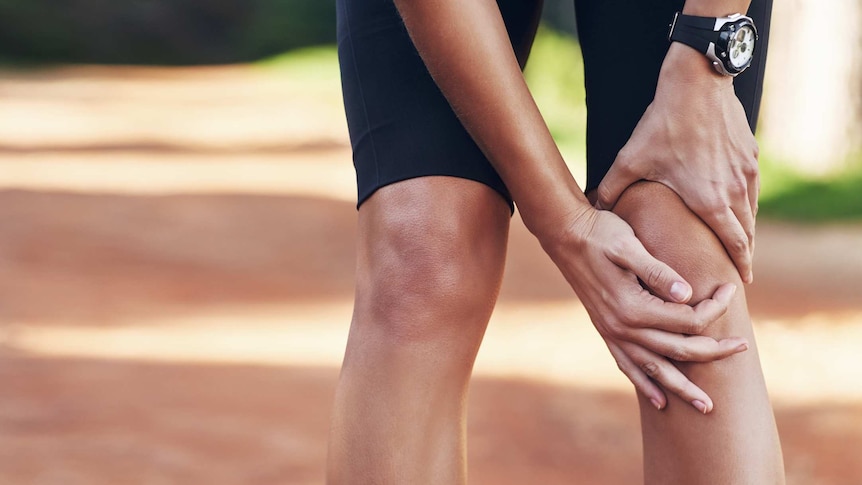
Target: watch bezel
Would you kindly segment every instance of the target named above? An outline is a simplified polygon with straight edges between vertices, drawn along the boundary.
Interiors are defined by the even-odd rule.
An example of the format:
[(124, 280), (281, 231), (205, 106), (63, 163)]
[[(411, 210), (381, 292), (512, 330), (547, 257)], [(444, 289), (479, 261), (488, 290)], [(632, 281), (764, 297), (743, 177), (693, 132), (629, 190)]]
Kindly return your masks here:
[[(706, 56), (712, 60), (716, 70), (726, 75), (735, 76), (741, 73), (751, 65), (755, 53), (757, 49), (759, 38), (756, 26), (751, 18), (740, 14), (736, 14), (729, 17), (716, 19), (717, 38), (715, 43), (711, 43)], [(728, 54), (728, 47), (732, 33), (748, 25), (752, 30), (754, 34), (754, 39), (752, 51), (752, 57), (743, 65), (738, 67), (733, 65)]]

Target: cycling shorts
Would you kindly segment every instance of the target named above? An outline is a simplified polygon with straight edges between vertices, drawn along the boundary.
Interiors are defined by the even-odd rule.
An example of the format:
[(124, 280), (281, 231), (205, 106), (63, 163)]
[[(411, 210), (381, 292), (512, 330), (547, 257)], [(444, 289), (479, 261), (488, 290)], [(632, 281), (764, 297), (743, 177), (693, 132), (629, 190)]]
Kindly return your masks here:
[[(437, 175), (459, 177), (484, 183), (495, 190), (513, 207), (510, 194), (501, 178), (465, 129), (431, 77), (410, 38), (392, 0), (337, 0), (337, 33), (344, 102), (357, 176), (359, 206), (380, 187), (411, 178)], [(579, 39), (584, 61), (587, 115), (587, 192), (598, 186), (654, 96), (660, 68), (670, 44), (666, 36), (675, 12), (682, 10), (684, 0), (574, 0)], [(745, 109), (752, 131), (756, 123), (762, 91), (772, 0), (753, 0), (748, 13), (758, 27), (759, 43), (751, 67), (734, 79), (735, 91)], [(523, 62), (528, 58), (543, 2), (534, 0), (497, 0), (514, 52)]]

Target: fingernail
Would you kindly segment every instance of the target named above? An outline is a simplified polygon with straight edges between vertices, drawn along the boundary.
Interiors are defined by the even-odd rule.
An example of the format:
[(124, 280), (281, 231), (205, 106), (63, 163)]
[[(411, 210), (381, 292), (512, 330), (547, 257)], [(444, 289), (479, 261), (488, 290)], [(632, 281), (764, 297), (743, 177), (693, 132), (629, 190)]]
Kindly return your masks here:
[(707, 414), (707, 407), (705, 403), (699, 400), (693, 400), (691, 404), (703, 414)]
[(750, 271), (748, 275), (747, 280), (748, 284), (754, 283), (753, 282), (753, 271)]
[(660, 411), (662, 408), (661, 403), (656, 399), (654, 398), (650, 400), (650, 401), (656, 409)]
[(690, 288), (686, 284), (679, 282), (674, 282), (671, 287), (670, 292), (671, 296), (676, 300), (680, 302), (685, 301), (689, 298), (690, 294)]
[(743, 343), (736, 347), (735, 352), (737, 353), (747, 351), (749, 347), (747, 343)]

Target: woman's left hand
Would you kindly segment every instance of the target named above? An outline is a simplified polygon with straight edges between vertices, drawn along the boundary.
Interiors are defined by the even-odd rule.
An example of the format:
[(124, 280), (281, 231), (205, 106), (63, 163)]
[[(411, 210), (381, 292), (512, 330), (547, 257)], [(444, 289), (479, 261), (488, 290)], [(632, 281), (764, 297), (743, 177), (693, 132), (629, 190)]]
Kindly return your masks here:
[(659, 182), (674, 190), (690, 208), (716, 233), (745, 281), (749, 283), (753, 280), (752, 263), (758, 195), (760, 188), (758, 164), (758, 147), (750, 128), (743, 107), (735, 95), (731, 77), (717, 74), (703, 55), (684, 45), (673, 43), (662, 67), (655, 97), (598, 188), (598, 208), (611, 209), (626, 188), (640, 179)]

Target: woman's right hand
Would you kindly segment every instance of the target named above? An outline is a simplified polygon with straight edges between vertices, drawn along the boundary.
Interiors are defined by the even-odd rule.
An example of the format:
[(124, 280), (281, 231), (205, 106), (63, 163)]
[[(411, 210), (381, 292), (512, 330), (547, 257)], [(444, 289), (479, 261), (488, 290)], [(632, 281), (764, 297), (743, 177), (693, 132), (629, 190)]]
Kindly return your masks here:
[[(679, 396), (703, 413), (711, 411), (713, 404), (708, 395), (688, 379), (671, 361), (711, 362), (747, 350), (748, 344), (744, 338), (735, 337), (718, 340), (700, 335), (706, 327), (724, 314), (736, 289), (735, 285), (727, 284), (718, 288), (712, 297), (692, 306), (687, 305), (692, 293), (690, 285), (671, 268), (648, 253), (627, 223), (610, 211), (602, 211), (584, 206), (553, 236), (540, 237), (542, 246), (555, 262), (586, 308), (596, 328), (608, 346), (620, 369), (631, 381), (639, 392), (649, 399), (656, 408), (663, 409), (668, 402), (662, 388)], [(652, 292), (641, 286), (640, 279)]]

